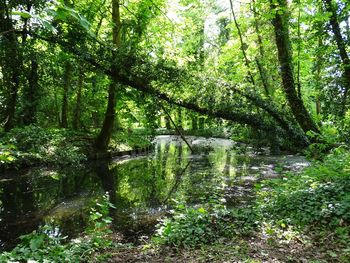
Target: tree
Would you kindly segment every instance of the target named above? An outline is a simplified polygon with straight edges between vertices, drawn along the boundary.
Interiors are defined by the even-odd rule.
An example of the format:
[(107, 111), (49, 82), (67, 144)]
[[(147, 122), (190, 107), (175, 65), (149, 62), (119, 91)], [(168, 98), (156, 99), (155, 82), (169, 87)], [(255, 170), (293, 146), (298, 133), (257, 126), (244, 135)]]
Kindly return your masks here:
[(341, 31), (338, 20), (337, 11), (338, 7), (336, 3), (331, 0), (323, 0), (326, 11), (330, 13), (329, 20), (334, 37), (336, 43), (338, 48), (340, 57), (342, 62), (343, 75), (344, 83), (344, 87), (342, 103), (342, 108), (341, 113), (343, 117), (346, 111), (346, 107), (348, 94), (350, 87), (350, 60), (346, 50), (346, 44), (342, 36)]
[(0, 3), (0, 30), (2, 39), (1, 44), (1, 63), (0, 65), (2, 69), (3, 78), (4, 78), (3, 82), (5, 89), (5, 98), (6, 100), (4, 114), (5, 118), (5, 122), (4, 127), (5, 131), (9, 131), (14, 125), (14, 121), (19, 90), (20, 88), (20, 80), (22, 65), (22, 61), (19, 44), (17, 38), (11, 15), (12, 7), (11, 2), (3, 0)]
[(304, 104), (302, 100), (298, 95), (296, 91), (293, 69), (293, 63), (288, 23), (289, 19), (287, 0), (276, 0), (278, 1), (271, 0), (271, 10), (274, 15), (273, 22), (275, 33), (276, 43), (278, 51), (278, 57), (280, 65), (281, 74), (282, 80), (282, 86), (292, 112), (294, 117), (298, 123), (305, 133), (310, 131), (314, 132), (319, 133), (319, 130), (314, 121), (311, 117)]
[[(116, 92), (117, 86), (116, 73), (117, 69), (115, 64), (113, 63), (111, 70), (112, 73), (111, 78), (111, 83), (109, 84), (108, 95), (108, 100), (107, 107), (104, 120), (103, 125), (99, 134), (96, 139), (95, 146), (97, 150), (104, 151), (107, 149), (112, 133), (113, 128), (116, 114), (115, 112), (116, 100)], [(121, 47), (121, 40), (120, 36), (121, 32), (120, 6), (119, 0), (112, 0), (112, 20), (113, 24), (112, 33), (113, 38), (112, 42), (117, 49)], [(117, 59), (116, 56), (113, 56), (113, 62), (116, 63)]]

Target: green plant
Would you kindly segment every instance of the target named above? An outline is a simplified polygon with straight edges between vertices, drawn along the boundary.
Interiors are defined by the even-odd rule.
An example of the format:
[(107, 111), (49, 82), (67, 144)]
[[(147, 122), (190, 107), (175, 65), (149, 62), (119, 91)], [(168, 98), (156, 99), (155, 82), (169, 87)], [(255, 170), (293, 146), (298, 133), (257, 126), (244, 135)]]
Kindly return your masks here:
[(171, 217), (164, 218), (157, 226), (157, 232), (154, 238), (155, 243), (174, 246), (195, 247), (214, 242), (224, 238), (228, 238), (238, 234), (246, 234), (254, 228), (256, 223), (256, 214), (252, 212), (249, 208), (245, 209), (228, 210), (224, 204), (220, 202), (220, 200), (213, 199), (208, 204), (197, 207), (192, 207), (179, 203), (172, 212)]
[(320, 133), (316, 133), (311, 131), (307, 132), (308, 137), (313, 139), (314, 143), (313, 143), (304, 151), (305, 155), (309, 158), (317, 159), (321, 159), (327, 154), (328, 150), (334, 147), (338, 144), (337, 143), (341, 142), (341, 133), (338, 127), (334, 126), (334, 120), (330, 119), (321, 127), (321, 131)]
[(4, 144), (0, 143), (0, 164), (9, 164), (15, 161), (19, 154), (17, 150), (16, 152), (16, 146), (12, 144)]
[(111, 232), (109, 228), (111, 223), (111, 219), (108, 215), (109, 208), (114, 207), (108, 200), (108, 194), (97, 200), (95, 207), (90, 210), (90, 227), (85, 231), (85, 235), (72, 240), (67, 240), (67, 238), (56, 234), (57, 230), (52, 226), (46, 225), (31, 233), (20, 237), (21, 241), (12, 251), (0, 254), (0, 262), (29, 261), (29, 260), (37, 262), (84, 262), (91, 258), (97, 251), (110, 247), (112, 243), (108, 236)]
[(112, 218), (110, 217), (110, 213), (111, 209), (115, 209), (115, 207), (109, 200), (109, 195), (105, 193), (105, 195), (95, 201), (95, 207), (91, 207), (89, 218), (90, 225), (85, 232), (90, 236), (91, 240), (95, 247), (100, 248), (109, 247), (113, 243), (108, 239), (108, 235), (112, 233), (110, 226), (112, 222)]
[[(45, 163), (57, 165), (67, 165), (69, 164), (78, 165), (86, 160), (86, 149), (88, 146), (89, 142), (79, 140), (79, 133), (64, 130), (52, 129), (46, 129), (31, 125), (30, 125), (23, 128), (17, 128), (12, 130), (3, 136), (3, 140), (5, 144), (0, 145), (1, 158), (13, 163), (15, 165), (24, 163), (29, 164)], [(1, 150), (7, 147), (6, 152)]]
[(263, 212), (265, 218), (276, 220), (284, 220), (288, 224), (303, 226), (315, 225), (314, 226), (334, 227), (350, 223), (350, 153), (342, 148), (338, 148), (324, 158), (323, 163), (317, 163), (306, 169), (299, 175), (288, 174), (285, 178), (263, 182), (265, 191), (259, 190), (258, 208)]

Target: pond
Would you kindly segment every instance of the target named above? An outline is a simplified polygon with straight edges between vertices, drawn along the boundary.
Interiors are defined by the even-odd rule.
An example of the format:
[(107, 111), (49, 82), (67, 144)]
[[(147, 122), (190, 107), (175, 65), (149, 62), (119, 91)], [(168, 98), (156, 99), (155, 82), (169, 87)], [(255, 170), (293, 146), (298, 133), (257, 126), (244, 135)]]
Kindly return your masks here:
[(105, 193), (109, 193), (111, 202), (116, 206), (114, 225), (124, 236), (130, 242), (137, 242), (143, 236), (148, 235), (152, 232), (157, 221), (169, 208), (175, 199), (191, 204), (203, 203), (214, 193), (220, 193), (224, 195), (228, 206), (240, 206), (254, 197), (253, 186), (256, 181), (266, 178), (273, 178), (279, 176), (287, 171), (298, 171), (309, 164), (302, 156), (292, 155), (284, 155), (274, 156), (270, 155), (268, 149), (254, 149), (247, 145), (224, 139), (195, 137), (187, 137), (194, 150), (193, 154), (186, 144), (178, 136), (157, 136), (154, 141), (155, 146), (153, 151), (145, 155), (130, 158), (126, 157), (108, 162), (91, 162), (81, 167), (39, 168), (33, 168), (1, 175), (0, 180), (0, 250), (8, 249), (18, 242), (19, 236), (30, 232), (45, 224), (54, 226), (55, 234), (72, 237), (82, 232), (87, 223), (89, 212), (94, 200)]

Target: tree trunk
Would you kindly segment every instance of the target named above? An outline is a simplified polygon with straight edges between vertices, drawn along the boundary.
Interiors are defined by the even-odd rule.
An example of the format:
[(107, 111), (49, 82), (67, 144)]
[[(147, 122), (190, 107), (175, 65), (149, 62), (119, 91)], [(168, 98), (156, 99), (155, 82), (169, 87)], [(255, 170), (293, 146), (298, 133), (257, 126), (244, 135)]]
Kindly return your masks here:
[(198, 117), (192, 113), (191, 119), (192, 125), (192, 130), (194, 131), (198, 130)]
[(338, 5), (335, 2), (333, 5), (332, 0), (324, 0), (325, 10), (331, 14), (329, 23), (330, 22), (332, 30), (339, 52), (342, 62), (342, 67), (344, 71), (343, 73), (344, 83), (344, 90), (342, 104), (342, 113), (341, 111), (342, 116), (344, 116), (346, 111), (346, 106), (348, 93), (350, 88), (350, 60), (346, 50), (346, 44), (341, 34), (341, 32), (339, 24), (337, 14)]
[(96, 140), (95, 145), (96, 149), (103, 151), (107, 150), (108, 145), (110, 140), (114, 125), (115, 115), (116, 95), (115, 97), (116, 90), (115, 83), (116, 82), (112, 81), (109, 86), (108, 97), (107, 109), (105, 115), (103, 125), (101, 130)]
[(167, 130), (171, 130), (172, 128), (171, 129), (171, 124), (170, 120), (168, 116), (165, 116), (165, 125)]
[(36, 114), (38, 103), (38, 87), (39, 89), (38, 80), (39, 80), (38, 69), (39, 68), (38, 63), (36, 59), (32, 59), (31, 62), (31, 66), (30, 71), (27, 77), (28, 83), (28, 87), (23, 91), (23, 95), (25, 99), (25, 103), (23, 115), (23, 123), (24, 125), (28, 125), (32, 124), (36, 122)]
[[(323, 57), (323, 52), (322, 48), (324, 45), (323, 36), (324, 30), (323, 23), (319, 22), (315, 24), (318, 29), (317, 35), (318, 41), (316, 52), (316, 55), (315, 66), (313, 74), (315, 78), (316, 91), (321, 92), (322, 89), (324, 85), (322, 85), (322, 69), (324, 60)], [(321, 118), (320, 118), (322, 111), (320, 94), (318, 93), (316, 96), (315, 107), (316, 105), (316, 113), (318, 117), (319, 126), (321, 126)], [(322, 8), (320, 5), (318, 8), (318, 12), (322, 12)]]
[(63, 94), (61, 120), (61, 127), (64, 128), (68, 128), (68, 94), (71, 83), (71, 77), (72, 65), (70, 61), (67, 61), (65, 64), (65, 69), (63, 79), (63, 85), (64, 90)]
[(292, 112), (294, 117), (298, 123), (305, 133), (311, 131), (318, 133), (320, 132), (314, 121), (311, 117), (304, 104), (301, 98), (296, 93), (293, 71), (293, 64), (291, 46), (289, 34), (288, 21), (287, 4), (287, 0), (278, 0), (276, 4), (271, 0), (271, 8), (275, 15), (273, 22), (275, 33), (277, 49), (278, 49), (278, 57), (281, 69), (282, 85), (283, 89)]
[(5, 101), (5, 115), (6, 121), (4, 125), (4, 130), (8, 131), (13, 128), (19, 87), (20, 85), (20, 78), (21, 74), (22, 62), (20, 55), (17, 38), (15, 34), (9, 8), (6, 4), (7, 1), (0, 1), (0, 32), (2, 32), (3, 41), (1, 41), (1, 47), (4, 51), (2, 60), (0, 64), (2, 68), (3, 81), (5, 88), (5, 92), (6, 96)]
[(233, 16), (234, 22), (238, 32), (240, 42), (240, 46), (244, 59), (245, 64), (247, 68), (248, 77), (249, 82), (255, 87), (255, 81), (250, 69), (250, 62), (247, 56), (246, 51), (247, 45), (248, 44), (244, 43), (242, 33), (240, 29), (239, 25), (237, 21), (233, 6), (232, 0), (230, 0), (231, 11)]
[(267, 71), (263, 64), (260, 62), (264, 59), (265, 55), (265, 51), (264, 50), (262, 37), (260, 31), (260, 30), (257, 13), (255, 0), (253, 0), (252, 3), (252, 7), (251, 7), (254, 17), (254, 25), (257, 36), (257, 40), (259, 51), (259, 56), (260, 57), (256, 58), (256, 62), (259, 72), (260, 77), (262, 82), (265, 93), (265, 94), (268, 98), (270, 95), (270, 91), (272, 90), (268, 77)]
[(75, 110), (74, 108), (73, 124), (72, 122), (73, 129), (77, 130), (81, 128), (81, 102), (82, 90), (84, 83), (84, 73), (82, 68), (81, 68), (79, 73), (79, 77), (77, 89), (76, 101)]
[[(102, 128), (99, 134), (96, 139), (95, 144), (95, 148), (100, 151), (106, 151), (111, 137), (113, 129), (116, 116), (115, 110), (116, 102), (116, 89), (117, 85), (115, 79), (117, 73), (117, 69), (115, 63), (115, 61), (111, 69), (112, 74), (108, 92), (108, 99), (107, 108)], [(120, 47), (121, 43), (120, 36), (121, 27), (120, 12), (120, 5), (119, 0), (112, 0), (112, 19), (114, 24), (112, 29), (113, 33), (113, 43), (116, 48)], [(113, 55), (113, 60), (116, 61), (115, 55)]]
[(181, 108), (177, 108), (177, 113), (176, 124), (178, 128), (182, 131), (183, 129), (183, 117), (182, 110)]
[(301, 99), (301, 87), (300, 74), (301, 62), (300, 58), (301, 50), (301, 41), (300, 20), (301, 15), (300, 4), (300, 0), (298, 0), (298, 8), (297, 31), (298, 42), (297, 51), (297, 94), (300, 99)]

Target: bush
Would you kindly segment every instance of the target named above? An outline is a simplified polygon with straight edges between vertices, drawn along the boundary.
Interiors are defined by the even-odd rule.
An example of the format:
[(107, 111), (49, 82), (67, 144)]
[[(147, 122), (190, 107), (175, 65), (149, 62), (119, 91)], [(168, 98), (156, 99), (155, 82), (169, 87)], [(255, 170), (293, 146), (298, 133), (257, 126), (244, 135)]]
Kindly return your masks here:
[(221, 239), (233, 237), (234, 235), (246, 234), (253, 230), (256, 226), (257, 215), (250, 208), (229, 210), (219, 201), (215, 201), (215, 200), (206, 205), (198, 207), (189, 207), (183, 204), (177, 205), (171, 216), (164, 219), (157, 226), (157, 233), (155, 236), (154, 241), (158, 244), (185, 247), (197, 247), (206, 244), (212, 243)]
[(260, 187), (266, 190), (259, 193), (259, 209), (261, 209), (265, 217), (275, 220), (283, 220), (291, 224), (302, 226), (313, 225), (332, 228), (336, 226), (349, 225), (350, 221), (350, 153), (344, 149), (338, 148), (325, 158), (323, 163), (317, 163), (303, 171), (301, 175), (288, 174), (285, 178), (271, 181), (265, 181)]
[(16, 150), (13, 155), (15, 162), (12, 163), (19, 166), (23, 164), (30, 165), (34, 163), (47, 163), (61, 165), (72, 164), (76, 165), (86, 160), (86, 155), (83, 150), (88, 147), (86, 142), (82, 143), (79, 139), (79, 134), (65, 130), (51, 129), (45, 129), (32, 125), (11, 130), (11, 132), (4, 134), (2, 140), (8, 145), (12, 145)]
[(53, 227), (46, 225), (31, 233), (20, 237), (21, 241), (12, 251), (0, 254), (0, 262), (28, 261), (43, 262), (85, 262), (91, 258), (95, 252), (110, 247), (112, 243), (108, 237), (111, 232), (110, 229), (111, 219), (108, 215), (109, 211), (113, 206), (108, 200), (108, 195), (104, 195), (103, 198), (96, 200), (96, 206), (90, 210), (90, 226), (86, 231), (84, 236), (70, 241), (66, 240), (66, 237), (57, 236), (57, 230)]

